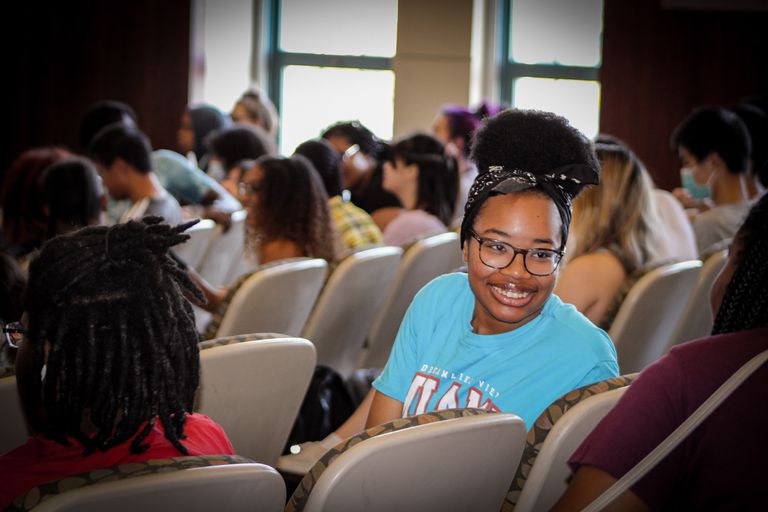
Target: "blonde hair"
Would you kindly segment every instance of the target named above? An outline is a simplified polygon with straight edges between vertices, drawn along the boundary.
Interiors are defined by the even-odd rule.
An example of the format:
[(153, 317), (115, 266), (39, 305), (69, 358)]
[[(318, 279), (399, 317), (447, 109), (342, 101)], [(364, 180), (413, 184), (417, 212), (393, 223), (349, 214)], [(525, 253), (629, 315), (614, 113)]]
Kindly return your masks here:
[(571, 230), (573, 234), (572, 244), (567, 257), (571, 259), (606, 248), (619, 259), (626, 273), (630, 274), (647, 265), (654, 257), (654, 228), (659, 221), (653, 194), (654, 184), (646, 169), (629, 148), (621, 142), (599, 143), (594, 147), (601, 164), (601, 184), (585, 190), (574, 202)]

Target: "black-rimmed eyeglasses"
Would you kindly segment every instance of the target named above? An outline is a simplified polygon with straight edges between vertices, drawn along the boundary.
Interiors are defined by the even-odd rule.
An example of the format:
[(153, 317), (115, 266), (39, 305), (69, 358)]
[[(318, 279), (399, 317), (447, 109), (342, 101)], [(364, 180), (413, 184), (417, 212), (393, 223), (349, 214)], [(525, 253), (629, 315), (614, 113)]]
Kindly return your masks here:
[(17, 349), (22, 342), (28, 330), (23, 326), (21, 322), (11, 322), (3, 327), (2, 331), (5, 335), (6, 341), (9, 346)]
[(522, 254), (524, 266), (527, 272), (532, 275), (541, 277), (551, 275), (557, 268), (563, 256), (565, 251), (541, 248), (520, 249), (501, 241), (489, 238), (482, 237), (470, 229), (469, 234), (479, 243), (479, 256), (482, 263), (491, 268), (502, 269), (511, 265), (518, 254)]

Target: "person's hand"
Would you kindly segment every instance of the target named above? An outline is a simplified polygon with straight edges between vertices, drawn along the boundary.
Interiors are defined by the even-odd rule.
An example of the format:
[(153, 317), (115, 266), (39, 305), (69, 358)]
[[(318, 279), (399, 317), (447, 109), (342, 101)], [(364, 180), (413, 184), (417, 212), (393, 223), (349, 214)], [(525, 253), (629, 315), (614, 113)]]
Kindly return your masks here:
[(212, 220), (217, 224), (221, 225), (224, 232), (227, 232), (231, 225), (231, 212), (224, 211), (211, 207), (209, 207), (204, 210), (203, 214), (204, 218), (207, 218)]
[(711, 209), (713, 206), (711, 199), (697, 199), (692, 197), (687, 189), (678, 187), (672, 190), (672, 193), (678, 200), (686, 210), (695, 210), (699, 213)]

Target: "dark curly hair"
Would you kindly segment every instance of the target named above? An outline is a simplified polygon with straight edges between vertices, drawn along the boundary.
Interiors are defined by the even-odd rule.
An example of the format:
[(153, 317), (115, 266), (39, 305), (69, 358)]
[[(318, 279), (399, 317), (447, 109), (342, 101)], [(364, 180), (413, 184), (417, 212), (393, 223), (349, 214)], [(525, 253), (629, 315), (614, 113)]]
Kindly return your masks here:
[[(538, 175), (549, 174), (565, 166), (579, 166), (591, 169), (598, 177), (600, 166), (591, 141), (569, 123), (567, 119), (550, 112), (527, 110), (509, 109), (485, 120), (482, 127), (475, 133), (471, 157), (478, 167), (479, 174), (478, 179), (492, 166), (501, 166), (507, 169), (515, 169)], [(562, 222), (562, 248), (567, 243), (571, 215), (571, 205), (556, 203)], [(483, 205), (465, 211), (465, 219), (462, 225), (462, 240), (467, 240), (467, 231), (473, 227), (474, 220)], [(540, 186), (530, 190), (546, 193)], [(576, 194), (568, 194), (570, 200), (574, 199)]]
[(765, 256), (768, 252), (768, 194), (764, 196), (755, 204), (734, 238), (731, 250), (738, 250), (735, 272), (727, 286), (720, 308), (717, 312), (712, 331), (712, 335), (768, 327), (768, 274), (768, 266), (765, 262)]
[(443, 222), (446, 226), (450, 225), (456, 204), (456, 199), (458, 192), (458, 164), (455, 158), (445, 155), (443, 144), (434, 137), (426, 134), (414, 134), (395, 143), (391, 149), (390, 159), (393, 161), (397, 159), (401, 160), (407, 165), (415, 164), (419, 169), (417, 189), (416, 208), (423, 210), (435, 216)]
[(255, 160), (265, 155), (270, 155), (274, 153), (274, 147), (266, 131), (259, 126), (239, 124), (212, 132), (206, 137), (205, 142), (215, 156), (222, 160), (222, 164), (227, 171), (231, 169), (242, 160), (249, 159)]
[(334, 197), (342, 194), (341, 175), (340, 170), (341, 156), (327, 140), (322, 139), (310, 140), (306, 141), (297, 146), (294, 152), (296, 154), (302, 155), (310, 161), (321, 177), (327, 193), (329, 197)]
[(92, 162), (84, 158), (76, 157), (63, 160), (52, 165), (43, 174), (41, 178), (41, 187), (49, 215), (46, 238), (51, 238), (61, 232), (62, 225), (67, 226), (67, 231), (99, 223), (102, 204), (103, 188), (96, 169)]
[(250, 207), (249, 214), (254, 216), (254, 235), (257, 244), (279, 239), (287, 239), (302, 247), (306, 256), (322, 258), (332, 264), (338, 260), (340, 244), (338, 234), (332, 222), (328, 205), (328, 198), (321, 179), (317, 172), (306, 158), (300, 155), (295, 155), (289, 158), (264, 156), (256, 161), (256, 165), (261, 171), (261, 178), (258, 183), (249, 183), (256, 196), (255, 205)]
[(159, 217), (147, 217), (141, 222), (87, 228), (51, 239), (32, 262), (24, 301), (29, 323), (28, 342), (33, 368), (45, 368), (41, 383), (40, 374), (21, 372), (17, 375), (24, 408), (33, 428), (64, 446), (74, 439), (85, 445), (85, 455), (97, 450), (104, 451), (129, 440), (131, 453), (141, 453), (149, 447), (142, 443), (157, 421), (161, 422), (166, 437), (181, 454), (189, 453), (182, 443), (186, 413), (191, 413), (199, 380), (199, 336), (196, 331), (192, 308), (182, 294), (183, 289), (202, 301), (202, 294), (169, 255), (169, 248), (189, 238), (182, 232), (194, 222), (174, 227), (162, 223)]
[(45, 170), (54, 163), (74, 155), (63, 149), (52, 147), (43, 147), (29, 150), (21, 154), (12, 164), (7, 173), (3, 182), (0, 203), (3, 215), (2, 224), (2, 232), (13, 256), (19, 257), (39, 247), (45, 239), (48, 225), (48, 217), (43, 204), (40, 178)]

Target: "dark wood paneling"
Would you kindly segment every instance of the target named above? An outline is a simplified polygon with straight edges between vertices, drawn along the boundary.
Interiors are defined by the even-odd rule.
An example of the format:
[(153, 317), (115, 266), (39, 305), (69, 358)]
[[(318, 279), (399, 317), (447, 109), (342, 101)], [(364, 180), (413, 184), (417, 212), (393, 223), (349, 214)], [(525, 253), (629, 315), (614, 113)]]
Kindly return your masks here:
[(155, 147), (173, 148), (180, 115), (186, 105), (188, 92), (190, 25), (190, 0), (133, 0), (110, 2), (30, 2), (14, 9), (13, 16), (2, 16), (7, 22), (13, 19), (14, 28), (3, 36), (9, 64), (8, 83), (10, 87), (9, 107), (12, 123), (10, 143), (2, 147), (2, 169), (24, 149), (41, 145), (58, 144), (77, 149), (80, 118), (90, 104), (101, 99), (114, 99), (126, 102), (136, 110), (141, 127), (149, 136)]
[(768, 27), (768, 12), (729, 12), (666, 10), (661, 8), (658, 0), (605, 0), (603, 62), (601, 71), (602, 91), (601, 130), (620, 137), (632, 146), (651, 172), (659, 187), (668, 189), (679, 185), (679, 163), (669, 144), (670, 135), (675, 126), (698, 105), (732, 106), (745, 96), (758, 93), (765, 96), (768, 91), (768, 45), (765, 40)]

